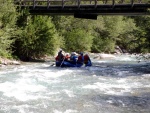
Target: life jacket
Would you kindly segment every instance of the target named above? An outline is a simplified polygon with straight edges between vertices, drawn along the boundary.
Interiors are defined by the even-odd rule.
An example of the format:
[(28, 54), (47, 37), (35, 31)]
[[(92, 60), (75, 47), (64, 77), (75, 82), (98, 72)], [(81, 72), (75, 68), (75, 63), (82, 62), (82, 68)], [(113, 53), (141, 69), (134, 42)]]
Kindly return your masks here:
[(65, 61), (68, 61), (70, 57), (71, 56), (67, 55), (65, 57)]
[(55, 60), (58, 61), (58, 56), (57, 57), (56, 55)]
[(89, 56), (88, 55), (84, 55), (84, 63), (87, 64), (89, 60)]
[(78, 58), (77, 62), (82, 63), (84, 62), (84, 56), (82, 55), (81, 54)]

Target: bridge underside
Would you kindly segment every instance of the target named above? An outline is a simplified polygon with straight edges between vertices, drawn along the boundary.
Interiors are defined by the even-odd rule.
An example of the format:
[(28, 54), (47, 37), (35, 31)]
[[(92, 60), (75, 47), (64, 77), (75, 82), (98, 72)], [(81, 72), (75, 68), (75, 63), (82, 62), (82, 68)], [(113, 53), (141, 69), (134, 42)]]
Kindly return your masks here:
[(79, 5), (81, 4), (75, 5), (65, 5), (65, 7), (62, 3), (62, 5), (34, 5), (36, 4), (30, 5), (20, 5), (19, 7), (28, 9), (30, 14), (35, 15), (74, 15), (74, 17), (80, 18), (97, 19), (97, 15), (150, 15), (150, 10), (149, 12), (150, 4), (146, 4), (138, 3), (137, 4), (133, 3), (131, 4), (105, 4), (97, 5), (99, 4), (87, 5)]
[[(129, 4), (125, 5), (125, 4), (121, 5), (113, 5), (115, 6), (109, 5), (97, 5), (97, 7), (95, 7), (92, 5), (83, 5), (79, 7), (81, 8), (79, 8), (76, 6), (66, 6), (62, 8), (62, 6), (51, 6), (48, 8), (45, 6), (37, 6), (33, 8), (33, 6), (28, 6), (29, 10), (30, 13), (33, 14), (37, 14), (41, 15), (46, 14), (56, 14), (71, 15), (75, 13), (82, 13), (86, 14), (91, 13), (89, 14), (106, 15), (149, 15), (150, 13), (148, 9), (148, 6), (150, 7), (150, 5), (145, 6), (146, 5), (138, 4), (134, 4), (134, 6), (132, 6)], [(22, 8), (27, 8), (27, 6), (22, 6)]]
[(138, 5), (130, 6), (132, 5), (114, 5), (116, 6), (108, 5), (100, 5), (95, 8), (94, 6), (87, 5), (85, 6), (80, 6), (80, 8), (79, 8), (76, 6), (66, 6), (62, 8), (61, 6), (49, 7), (49, 8), (42, 6), (36, 6), (34, 9), (33, 6), (28, 6), (30, 14), (37, 15), (74, 15), (74, 17), (80, 18), (97, 19), (97, 15), (133, 15), (131, 16), (136, 15), (149, 15), (150, 13), (147, 7), (142, 7)]

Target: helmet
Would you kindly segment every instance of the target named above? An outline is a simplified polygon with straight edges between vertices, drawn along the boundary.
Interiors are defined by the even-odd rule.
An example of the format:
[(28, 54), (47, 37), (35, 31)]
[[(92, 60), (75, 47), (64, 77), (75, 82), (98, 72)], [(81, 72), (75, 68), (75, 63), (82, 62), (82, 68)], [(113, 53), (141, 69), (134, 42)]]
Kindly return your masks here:
[(75, 52), (70, 53), (73, 55), (75, 55)]
[(80, 55), (83, 55), (83, 52), (80, 52)]
[(69, 53), (66, 53), (66, 56), (69, 56)]
[(62, 49), (60, 49), (59, 52), (62, 52)]

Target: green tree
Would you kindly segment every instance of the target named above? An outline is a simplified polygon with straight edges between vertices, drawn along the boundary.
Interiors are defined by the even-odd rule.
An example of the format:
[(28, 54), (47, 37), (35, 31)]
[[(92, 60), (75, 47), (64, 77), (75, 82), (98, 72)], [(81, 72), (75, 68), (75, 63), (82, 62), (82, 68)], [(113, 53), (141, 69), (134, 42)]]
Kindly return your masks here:
[(67, 51), (89, 51), (91, 50), (92, 42), (93, 44), (92, 38), (93, 40), (92, 31), (92, 25), (93, 27), (92, 23), (96, 20), (92, 20), (82, 19), (75, 18), (72, 16), (54, 16), (53, 19), (54, 25), (55, 23), (56, 28), (64, 38), (65, 42), (64, 46), (61, 48), (63, 48)]
[(16, 14), (16, 9), (13, 3), (13, 0), (0, 0), (0, 56), (6, 57), (10, 57), (11, 55), (11, 45), (14, 41), (13, 37), (15, 36), (16, 30), (16, 25), (15, 27), (16, 22), (17, 14), (16, 16), (17, 12)]
[(85, 30), (81, 29), (74, 29), (74, 30), (67, 32), (67, 33), (65, 37), (66, 48), (64, 48), (70, 52), (73, 51), (79, 52), (84, 51), (90, 51), (91, 49), (92, 44), (92, 40), (93, 38), (91, 34), (86, 32)]
[(121, 29), (118, 28), (118, 24), (116, 20), (116, 22), (115, 25), (113, 21), (117, 18), (113, 17), (107, 16), (99, 16), (98, 19), (99, 20), (95, 22), (93, 26), (93, 34), (95, 38), (93, 39), (92, 52), (113, 52), (114, 50), (115, 45), (117, 36), (118, 36), (118, 32), (120, 31), (116, 31)]
[(137, 38), (136, 33), (138, 29), (138, 26), (137, 28), (136, 24), (133, 19), (128, 17), (124, 17), (122, 27), (122, 32), (119, 34), (118, 39), (116, 42), (117, 45), (120, 46), (120, 47), (128, 52), (132, 52), (132, 51), (136, 46), (135, 41)]
[(136, 45), (135, 49), (132, 51), (144, 53), (149, 53), (150, 51), (150, 36), (149, 38), (150, 34), (150, 16), (139, 16), (137, 17), (131, 17), (134, 18), (135, 21), (137, 26), (138, 26), (138, 30), (136, 32), (136, 37), (137, 37), (135, 41)]
[(24, 60), (28, 60), (28, 58), (33, 58), (33, 59), (42, 57), (42, 56), (47, 54), (48, 55), (53, 55), (56, 50), (59, 46), (61, 41), (61, 38), (57, 32), (54, 25), (51, 21), (51, 17), (47, 16), (28, 16), (27, 20), (27, 24), (23, 29), (21, 34), (20, 32), (20, 36), (17, 38), (15, 46), (15, 54), (16, 54), (21, 58)]
[(95, 52), (114, 52), (115, 46), (118, 45), (124, 49), (128, 49), (127, 46), (128, 45), (129, 45), (133, 37), (133, 41), (134, 39), (133, 31), (136, 29), (135, 24), (133, 20), (134, 19), (129, 19), (125, 17), (121, 16), (102, 16), (98, 18), (98, 20), (93, 27), (94, 32), (93, 34), (95, 38), (94, 38), (93, 42), (92, 51)]

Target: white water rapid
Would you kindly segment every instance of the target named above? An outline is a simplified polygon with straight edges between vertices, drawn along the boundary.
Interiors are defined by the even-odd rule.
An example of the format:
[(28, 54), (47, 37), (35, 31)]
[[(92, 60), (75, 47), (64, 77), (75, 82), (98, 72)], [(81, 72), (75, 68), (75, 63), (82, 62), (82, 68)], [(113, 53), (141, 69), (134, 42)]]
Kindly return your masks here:
[(8, 66), (0, 68), (0, 113), (150, 113), (150, 62), (143, 61), (139, 62), (133, 57), (129, 56), (119, 56), (109, 60), (96, 60), (92, 59), (93, 63), (93, 67), (69, 68), (65, 68), (55, 67), (51, 66), (50, 62), (40, 63), (26, 63), (22, 65), (18, 66)]

